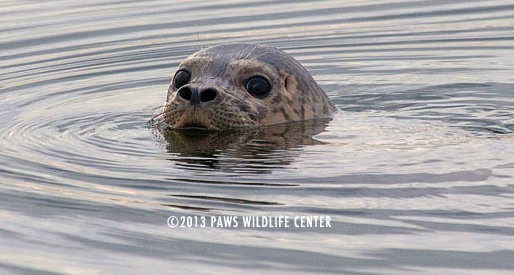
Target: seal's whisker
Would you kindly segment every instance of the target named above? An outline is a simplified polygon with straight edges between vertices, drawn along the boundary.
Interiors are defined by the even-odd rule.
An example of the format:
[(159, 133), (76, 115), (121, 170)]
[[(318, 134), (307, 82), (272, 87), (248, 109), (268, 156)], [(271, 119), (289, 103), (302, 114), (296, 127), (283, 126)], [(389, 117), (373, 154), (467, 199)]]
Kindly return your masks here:
[(165, 106), (158, 106), (160, 107), (155, 107), (152, 112), (153, 115), (152, 116), (150, 119), (150, 121), (159, 123), (160, 122), (164, 120), (167, 114), (168, 112), (169, 114), (169, 110), (166, 110)]
[(249, 56), (257, 49), (257, 45), (253, 45), (252, 49), (247, 53), (244, 59), (249, 59)]
[[(169, 90), (166, 103), (162, 109), (156, 110), (152, 120), (159, 124), (164, 124), (172, 128), (200, 127), (213, 130), (227, 130), (240, 127), (247, 128), (252, 128), (295, 121), (326, 117), (334, 113), (337, 109), (329, 100), (327, 96), (304, 67), (292, 57), (286, 53), (275, 48), (256, 44), (223, 44), (202, 50), (188, 57), (179, 67), (192, 72), (188, 77), (177, 82), (177, 74), (171, 83), (181, 83), (180, 87), (173, 87)], [(244, 62), (234, 62), (234, 59), (256, 61), (241, 65)], [(280, 85), (271, 85), (275, 83), (286, 83), (287, 89)], [(305, 84), (300, 87), (296, 83), (301, 80)], [(285, 77), (292, 77), (290, 82)]]
[(198, 30), (198, 26), (195, 26), (195, 33), (197, 40), (197, 44), (199, 49), (197, 50), (203, 50), (204, 48), (204, 47), (200, 38)]

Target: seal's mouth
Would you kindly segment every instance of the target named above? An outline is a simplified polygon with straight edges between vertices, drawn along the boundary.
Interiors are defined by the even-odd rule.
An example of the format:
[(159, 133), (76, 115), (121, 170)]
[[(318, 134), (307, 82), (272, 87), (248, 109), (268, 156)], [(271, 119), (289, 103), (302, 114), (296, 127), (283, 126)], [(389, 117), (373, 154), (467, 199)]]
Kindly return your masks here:
[(211, 122), (209, 115), (202, 111), (195, 108), (191, 109), (188, 109), (179, 116), (175, 123), (173, 128), (180, 129), (196, 129), (209, 130), (214, 128)]
[(178, 122), (175, 126), (175, 128), (180, 129), (188, 129), (205, 130), (209, 130), (213, 129), (213, 128), (210, 122), (206, 119), (197, 119), (193, 118), (191, 119), (185, 119), (181, 121)]

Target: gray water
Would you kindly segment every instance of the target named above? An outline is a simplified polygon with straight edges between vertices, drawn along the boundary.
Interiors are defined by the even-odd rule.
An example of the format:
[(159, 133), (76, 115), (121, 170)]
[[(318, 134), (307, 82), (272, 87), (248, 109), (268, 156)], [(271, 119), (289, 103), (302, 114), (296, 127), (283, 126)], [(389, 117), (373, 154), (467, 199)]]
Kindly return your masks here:
[[(131, 274), (453, 274), (512, 274), (514, 268), (514, 4), (509, 1), (216, 1), (3, 1), (0, 5), (0, 273)], [(276, 46), (303, 63), (341, 111), (330, 121), (278, 126), (261, 133), (249, 132), (237, 136), (189, 137), (179, 133), (163, 134), (150, 121), (162, 105), (175, 67), (183, 58), (201, 48), (227, 42), (248, 42)], [(272, 228), (199, 226), (169, 227), (170, 217), (210, 218), (223, 216), (241, 219), (245, 216), (329, 217), (331, 227), (298, 228), (281, 226)]]

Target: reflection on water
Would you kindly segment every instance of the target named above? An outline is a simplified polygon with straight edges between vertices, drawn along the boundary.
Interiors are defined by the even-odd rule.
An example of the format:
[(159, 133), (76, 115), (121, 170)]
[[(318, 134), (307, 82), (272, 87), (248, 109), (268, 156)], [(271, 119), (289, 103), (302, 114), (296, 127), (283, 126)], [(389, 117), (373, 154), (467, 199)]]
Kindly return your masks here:
[[(254, 274), (511, 274), (514, 269), (513, 213), (514, 182), (514, 55), (514, 6), (504, 1), (298, 1), (142, 1), (0, 1), (0, 221), (0, 273), (38, 273), (97, 274), (101, 273)], [(297, 58), (307, 68), (341, 111), (330, 121), (310, 121), (241, 132), (185, 132), (159, 129), (149, 121), (155, 109), (163, 105), (173, 70), (182, 59), (201, 48), (228, 42), (260, 43), (277, 47)], [(332, 228), (169, 228), (166, 220), (171, 216), (203, 216), (331, 216)]]
[(245, 129), (230, 131), (184, 130), (162, 129), (161, 131), (167, 143), (166, 148), (169, 153), (175, 155), (171, 160), (179, 165), (185, 166), (189, 168), (199, 167), (217, 170), (222, 170), (227, 173), (270, 173), (275, 170), (289, 165), (301, 153), (297, 150), (305, 145), (324, 144), (312, 137), (324, 131), (330, 119), (317, 119), (306, 121), (276, 125), (255, 129)]

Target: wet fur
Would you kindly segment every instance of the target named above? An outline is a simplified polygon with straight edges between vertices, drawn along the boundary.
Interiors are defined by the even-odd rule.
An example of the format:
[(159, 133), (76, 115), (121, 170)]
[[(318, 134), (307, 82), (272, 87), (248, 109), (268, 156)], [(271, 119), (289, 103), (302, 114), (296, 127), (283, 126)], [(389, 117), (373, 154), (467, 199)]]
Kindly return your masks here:
[[(186, 69), (191, 73), (191, 80), (188, 85), (195, 89), (215, 88), (218, 92), (217, 97), (211, 101), (193, 105), (179, 96), (172, 82), (161, 116), (161, 121), (171, 128), (181, 128), (195, 126), (216, 130), (224, 130), (236, 128), (251, 128), (288, 122), (327, 117), (336, 111), (336, 107), (331, 103), (326, 95), (313, 78), (301, 64), (289, 55), (273, 47), (263, 46), (252, 44), (225, 44), (201, 50), (188, 57), (178, 66), (177, 70)], [(262, 99), (256, 98), (247, 92), (244, 86), (247, 79), (255, 75), (264, 76), (271, 83), (272, 91), (268, 96)]]

